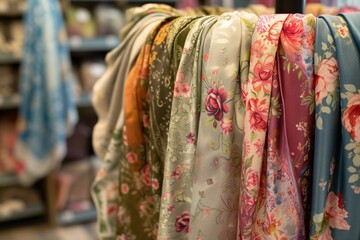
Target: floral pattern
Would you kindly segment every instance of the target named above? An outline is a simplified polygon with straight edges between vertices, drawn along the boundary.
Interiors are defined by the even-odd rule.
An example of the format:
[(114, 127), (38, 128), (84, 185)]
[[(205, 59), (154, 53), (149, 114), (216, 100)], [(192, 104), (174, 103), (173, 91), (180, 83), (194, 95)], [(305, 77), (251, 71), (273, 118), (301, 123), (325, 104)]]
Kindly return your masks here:
[[(239, 226), (238, 239), (305, 239), (306, 234), (305, 211), (308, 207), (309, 173), (309, 161), (311, 150), (311, 135), (313, 110), (311, 100), (313, 95), (312, 90), (313, 83), (312, 66), (312, 51), (314, 43), (303, 40), (314, 34), (315, 20), (314, 16), (292, 15), (261, 16), (253, 38), (253, 44), (257, 46), (260, 39), (266, 47), (263, 52), (256, 52), (250, 59), (250, 72), (247, 92), (245, 118), (245, 131), (242, 166), (242, 180), (240, 186)], [(297, 109), (299, 114), (291, 114), (292, 109)]]
[[(194, 172), (190, 224), (191, 234), (189, 239), (236, 239), (236, 234), (240, 176), (239, 177), (240, 157), (242, 148), (241, 144), (243, 136), (242, 128), (237, 127), (242, 123), (244, 115), (235, 118), (236, 105), (241, 99), (240, 85), (241, 86), (239, 66), (241, 61), (249, 61), (249, 56), (246, 50), (250, 48), (251, 37), (257, 17), (243, 12), (234, 12), (221, 15), (213, 27), (211, 32), (206, 36), (203, 49), (202, 76), (202, 102), (199, 125), (198, 136), (199, 141), (197, 145)], [(239, 44), (229, 45), (230, 40)], [(247, 72), (247, 67), (242, 70)]]
[[(182, 228), (188, 221), (184, 214), (190, 212), (192, 180), (193, 172), (192, 170), (196, 146), (199, 112), (198, 106), (200, 102), (199, 84), (200, 76), (198, 62), (202, 41), (206, 33), (210, 28), (216, 19), (215, 15), (197, 19), (192, 28), (188, 34), (183, 49), (175, 84), (187, 84), (190, 88), (190, 97), (186, 98), (174, 95), (172, 102), (172, 108), (169, 128), (167, 149), (165, 157), (164, 176), (162, 190), (158, 239), (187, 239), (188, 233), (192, 231), (186, 227)], [(178, 165), (182, 167), (180, 172)], [(182, 231), (177, 230), (182, 229)]]
[(313, 186), (312, 191), (312, 222), (310, 234), (310, 239), (358, 239), (360, 235), (360, 230), (357, 219), (360, 213), (357, 203), (360, 201), (359, 188), (360, 152), (358, 125), (360, 101), (358, 77), (359, 70), (353, 66), (360, 66), (359, 44), (353, 44), (354, 39), (360, 39), (358, 28), (353, 24), (360, 20), (359, 15), (350, 15), (325, 16), (318, 19), (315, 53), (315, 72), (317, 80), (316, 85), (316, 119)]

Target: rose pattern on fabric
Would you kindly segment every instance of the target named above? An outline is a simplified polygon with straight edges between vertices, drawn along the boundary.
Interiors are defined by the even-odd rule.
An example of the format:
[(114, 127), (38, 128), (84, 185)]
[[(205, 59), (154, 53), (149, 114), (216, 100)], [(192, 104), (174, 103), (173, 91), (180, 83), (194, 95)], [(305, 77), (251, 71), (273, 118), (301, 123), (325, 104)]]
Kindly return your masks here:
[(175, 222), (175, 227), (177, 232), (183, 232), (181, 231), (189, 232), (189, 228), (190, 216), (189, 212), (185, 211), (180, 215), (176, 217)]
[(290, 55), (299, 51), (302, 45), (303, 39), (304, 26), (303, 21), (304, 20), (300, 19), (294, 15), (292, 15), (286, 19), (284, 23), (283, 28), (281, 32), (282, 46), (283, 46), (285, 51)]
[(356, 142), (360, 142), (360, 94), (355, 94), (349, 101), (347, 104), (347, 107), (344, 113), (342, 120), (343, 125), (345, 128), (350, 134), (353, 137)]
[(224, 113), (228, 113), (229, 111), (226, 101), (228, 99), (228, 95), (225, 90), (223, 86), (219, 88), (209, 88), (208, 91), (208, 95), (205, 100), (205, 108), (207, 112), (208, 116), (214, 116), (214, 117), (217, 121), (221, 121), (223, 119)]
[(332, 57), (333, 58), (322, 60), (320, 64), (319, 63), (319, 68), (317, 73), (315, 76), (315, 85), (316, 103), (317, 105), (322, 103), (323, 100), (329, 93), (334, 92), (337, 86), (336, 86), (338, 75), (338, 68), (337, 64), (336, 59)]
[(266, 100), (260, 100), (256, 98), (253, 98), (248, 101), (248, 106), (247, 111), (249, 112), (250, 118), (250, 126), (253, 131), (265, 132), (267, 125), (267, 116), (266, 111), (267, 113), (266, 104)]

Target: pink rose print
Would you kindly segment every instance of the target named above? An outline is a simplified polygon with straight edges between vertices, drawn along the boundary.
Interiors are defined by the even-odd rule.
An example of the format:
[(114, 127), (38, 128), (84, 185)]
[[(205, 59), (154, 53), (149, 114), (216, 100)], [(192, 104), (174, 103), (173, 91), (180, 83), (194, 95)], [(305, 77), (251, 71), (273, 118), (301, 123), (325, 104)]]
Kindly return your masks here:
[(176, 217), (175, 222), (176, 232), (183, 232), (181, 231), (189, 232), (189, 226), (190, 216), (189, 212), (185, 211), (183, 213)]
[(150, 123), (149, 116), (146, 114), (144, 114), (143, 117), (143, 124), (145, 128), (150, 128)]
[(297, 15), (289, 15), (289, 17), (285, 20), (281, 33), (281, 43), (287, 54), (291, 55), (294, 53), (299, 52), (302, 45), (302, 43), (304, 28), (303, 20), (300, 19), (295, 16)]
[(209, 56), (208, 53), (205, 53), (204, 56), (204, 60), (205, 62), (208, 61)]
[(174, 91), (174, 95), (175, 97), (179, 97), (182, 96), (186, 98), (190, 97), (190, 88), (188, 84), (186, 83), (181, 83), (180, 81), (176, 81), (175, 84)]
[(340, 36), (340, 37), (345, 38), (347, 38), (349, 35), (349, 31), (347, 26), (343, 26), (338, 28), (338, 32)]
[(254, 87), (256, 91), (260, 91), (263, 89), (266, 93), (270, 93), (272, 76), (273, 72), (274, 60), (273, 56), (268, 56), (262, 61), (258, 61), (255, 66), (254, 69), (254, 80), (253, 78)]
[(260, 58), (263, 53), (266, 49), (266, 46), (264, 45), (262, 40), (256, 40), (251, 46), (251, 56), (253, 57)]
[(186, 141), (191, 144), (195, 144), (196, 140), (195, 139), (195, 133), (191, 132), (186, 136), (187, 140)]
[(219, 121), (223, 118), (224, 113), (228, 113), (229, 111), (226, 101), (228, 97), (228, 95), (225, 90), (224, 87), (220, 87), (219, 89), (215, 88), (209, 88), (208, 91), (208, 95), (205, 100), (205, 109), (209, 117), (210, 116), (214, 116), (215, 119)]
[(232, 119), (224, 118), (221, 120), (220, 127), (222, 130), (224, 134), (224, 135), (228, 135), (231, 131), (232, 133), (233, 127), (233, 123)]
[(172, 179), (177, 179), (175, 180), (179, 179), (181, 174), (182, 174), (183, 170), (182, 166), (178, 165), (175, 171), (172, 171), (171, 176)]
[(349, 132), (351, 136), (355, 141), (360, 142), (360, 94), (355, 94), (349, 101), (346, 109), (344, 112), (342, 120), (343, 125), (348, 132)]
[(157, 179), (156, 178), (152, 178), (152, 187), (155, 191), (156, 190), (159, 188), (159, 183)]
[(187, 83), (183, 83), (182, 86), (181, 92), (183, 97), (188, 98), (190, 95), (190, 88), (188, 84)]
[(243, 203), (241, 207), (242, 208), (242, 212), (245, 212), (247, 216), (252, 216), (254, 214), (255, 210), (256, 199), (248, 193), (244, 193), (243, 198)]
[(136, 153), (132, 152), (130, 152), (126, 154), (126, 157), (129, 163), (132, 164), (138, 161), (138, 157)]
[(141, 179), (143, 183), (147, 186), (150, 186), (151, 185), (150, 178), (150, 166), (147, 164), (141, 171)]
[(336, 84), (336, 80), (338, 77), (338, 67), (337, 62), (335, 58), (332, 58), (328, 59), (323, 59), (319, 65), (318, 72), (315, 77), (315, 83), (316, 103), (317, 105), (322, 103), (322, 100), (329, 94), (327, 93), (333, 92), (335, 91), (337, 86)]
[(249, 168), (246, 172), (246, 189), (249, 191), (253, 190), (258, 184), (259, 180), (259, 174), (255, 171)]
[(330, 192), (327, 198), (325, 208), (325, 214), (323, 222), (328, 224), (325, 224), (326, 228), (326, 230), (322, 232), (318, 239), (331, 240), (331, 238), (332, 240), (330, 227), (342, 230), (348, 230), (350, 229), (350, 225), (346, 222), (345, 218), (349, 217), (348, 216), (348, 213), (344, 208), (341, 195), (337, 195), (333, 192)]
[(250, 127), (253, 131), (257, 131), (262, 132), (260, 131), (265, 131), (267, 127), (267, 114), (266, 103), (266, 99), (261, 100), (261, 101), (257, 98), (253, 98), (249, 100), (248, 105), (248, 110), (250, 113)]
[(123, 183), (122, 185), (121, 183), (121, 191), (123, 194), (127, 194), (129, 191), (129, 186), (127, 184)]

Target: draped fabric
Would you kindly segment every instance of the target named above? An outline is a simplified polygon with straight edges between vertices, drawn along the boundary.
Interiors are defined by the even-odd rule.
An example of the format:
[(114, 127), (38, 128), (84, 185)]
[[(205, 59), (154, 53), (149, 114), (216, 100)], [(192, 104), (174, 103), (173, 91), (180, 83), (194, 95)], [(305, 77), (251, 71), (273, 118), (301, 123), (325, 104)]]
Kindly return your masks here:
[(200, 99), (199, 83), (200, 75), (198, 65), (200, 62), (202, 40), (208, 30), (217, 19), (213, 16), (209, 16), (197, 20), (188, 34), (182, 51), (182, 55), (176, 77), (172, 104), (172, 108), (171, 115), (169, 127), (167, 151), (165, 157), (164, 174), (160, 212), (159, 229), (158, 239), (187, 239), (189, 228), (188, 224), (191, 199), (192, 171), (193, 167), (191, 163), (195, 155), (195, 150), (196, 134), (199, 115), (198, 110)]
[(155, 11), (145, 17), (140, 19), (127, 35), (120, 46), (109, 53), (106, 58), (108, 67), (105, 74), (99, 79), (94, 87), (93, 100), (93, 104), (99, 118), (93, 132), (93, 143), (94, 149), (98, 156), (104, 160), (98, 173), (95, 181), (92, 187), (92, 195), (98, 211), (98, 228), (101, 239), (112, 239), (116, 236), (117, 215), (118, 211), (119, 177), (119, 159), (124, 150), (123, 145), (126, 141), (123, 137), (124, 123), (125, 119), (124, 108), (122, 103), (123, 99), (120, 94), (112, 94), (115, 88), (117, 93), (123, 92), (125, 82), (143, 44), (145, 43), (148, 33), (166, 17), (170, 15), (164, 13)]
[(359, 178), (358, 171), (360, 164), (358, 155), (359, 149), (359, 140), (357, 128), (359, 114), (357, 110), (359, 106), (358, 100), (360, 95), (358, 91), (359, 87), (358, 79), (360, 62), (359, 50), (360, 44), (359, 38), (360, 34), (358, 25), (360, 18), (359, 14), (350, 14), (337, 16), (325, 16), (318, 19), (318, 36), (316, 40), (315, 55), (316, 95), (316, 114), (315, 145), (312, 210), (312, 216), (311, 239), (360, 239), (360, 228), (358, 222), (360, 212), (359, 205)]
[(72, 84), (73, 77), (71, 73), (71, 67), (69, 54), (69, 50), (66, 39), (66, 32), (59, 3), (56, 1), (36, 0), (29, 1), (25, 17), (25, 27), (26, 37), (21, 65), (20, 87), (21, 97), (20, 110), (22, 127), (20, 135), (17, 140), (15, 152), (22, 161), (19, 173), (18, 171), (20, 181), (25, 185), (29, 185), (38, 179), (45, 176), (56, 167), (58, 166), (65, 156), (67, 150), (66, 141), (66, 137), (71, 134), (78, 118), (77, 112), (73, 97)]
[[(358, 84), (355, 78), (360, 74), (359, 39), (360, 13), (318, 17), (308, 14), (272, 14), (262, 15), (220, 8), (203, 7), (192, 11), (173, 11), (167, 7), (160, 11), (160, 5), (148, 5), (133, 10), (134, 20), (129, 26), (123, 44), (108, 55), (109, 70), (96, 86), (94, 99), (100, 119), (94, 133), (97, 152), (105, 161), (93, 188), (93, 195), (101, 214), (99, 219), (101, 239), (133, 240), (152, 239), (164, 240), (177, 239), (208, 239), (358, 239), (360, 229), (356, 221), (359, 214), (358, 138)], [(220, 15), (202, 16), (213, 12)]]
[[(277, 17), (260, 19), (265, 25), (259, 25), (253, 38), (249, 78), (246, 101), (247, 107), (245, 119), (245, 134), (242, 167), (243, 180), (241, 191), (239, 225), (241, 239), (264, 239), (268, 238), (301, 239), (306, 239), (306, 221), (305, 213), (307, 209), (309, 185), (309, 160), (311, 156), (312, 144), (311, 140), (313, 124), (313, 71), (312, 67), (314, 39), (315, 18), (310, 15), (277, 15)], [(269, 42), (258, 41), (264, 36), (260, 32), (268, 36)], [(292, 114), (293, 109), (297, 109), (298, 114)], [(266, 47), (269, 52), (259, 50)]]
[[(190, 227), (192, 231), (190, 239), (208, 239), (212, 237), (219, 239), (235, 239), (237, 231), (237, 215), (240, 177), (239, 170), (241, 159), (243, 132), (243, 111), (236, 114), (240, 107), (236, 102), (241, 102), (241, 86), (240, 77), (244, 72), (248, 73), (248, 64), (249, 58), (248, 51), (252, 35), (257, 19), (255, 15), (242, 12), (234, 12), (221, 15), (213, 27), (212, 34), (208, 34), (204, 43), (202, 59), (202, 81), (201, 108), (196, 155), (194, 165), (193, 194), (192, 194)], [(231, 40), (235, 43), (229, 45)], [(246, 73), (244, 79), (248, 79)], [(220, 103), (216, 99), (221, 99)], [(240, 65), (244, 66), (239, 69)]]

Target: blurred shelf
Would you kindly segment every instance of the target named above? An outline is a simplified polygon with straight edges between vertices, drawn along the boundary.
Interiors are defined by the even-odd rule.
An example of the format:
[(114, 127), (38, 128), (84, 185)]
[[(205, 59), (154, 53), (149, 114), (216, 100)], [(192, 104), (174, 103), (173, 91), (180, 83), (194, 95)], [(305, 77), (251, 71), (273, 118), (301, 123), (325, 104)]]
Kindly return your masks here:
[(18, 56), (11, 54), (0, 54), (0, 64), (4, 64), (19, 63), (21, 59), (20, 56)]
[(5, 96), (7, 97), (1, 96), (0, 97), (0, 109), (9, 109), (18, 107), (20, 103), (20, 96), (19, 94), (15, 94), (11, 96)]
[(22, 219), (26, 218), (39, 216), (45, 213), (45, 209), (43, 205), (39, 203), (40, 204), (33, 204), (20, 211), (13, 212), (12, 214), (8, 216), (4, 216), (0, 215), (0, 223), (3, 222), (11, 221), (15, 220)]
[[(19, 107), (20, 103), (20, 97), (18, 94), (10, 96), (5, 97), (1, 97), (0, 95), (0, 110), (11, 109), (13, 109)], [(78, 107), (91, 107), (92, 105), (92, 94), (90, 93), (86, 93), (88, 94), (81, 94), (75, 97), (75, 102)], [(1, 185), (1, 176), (0, 178), (0, 187)]]
[(0, 187), (6, 187), (11, 186), (18, 185), (19, 182), (17, 177), (15, 175), (9, 174), (5, 174), (7, 175), (0, 175)]
[(70, 50), (74, 52), (81, 52), (102, 51), (109, 51), (116, 47), (120, 44), (120, 40), (116, 37), (115, 36), (112, 36), (108, 37), (100, 37), (92, 39), (84, 39), (76, 37), (71, 37), (69, 41), (70, 46)]
[(91, 209), (80, 212), (74, 212), (70, 210), (66, 210), (58, 214), (57, 220), (57, 224), (62, 225), (70, 225), (75, 224), (92, 221), (96, 220), (97, 213), (95, 208), (91, 208)]
[(78, 107), (91, 107), (92, 105), (92, 94), (90, 93), (83, 93), (85, 94), (81, 94), (75, 97), (75, 101)]

